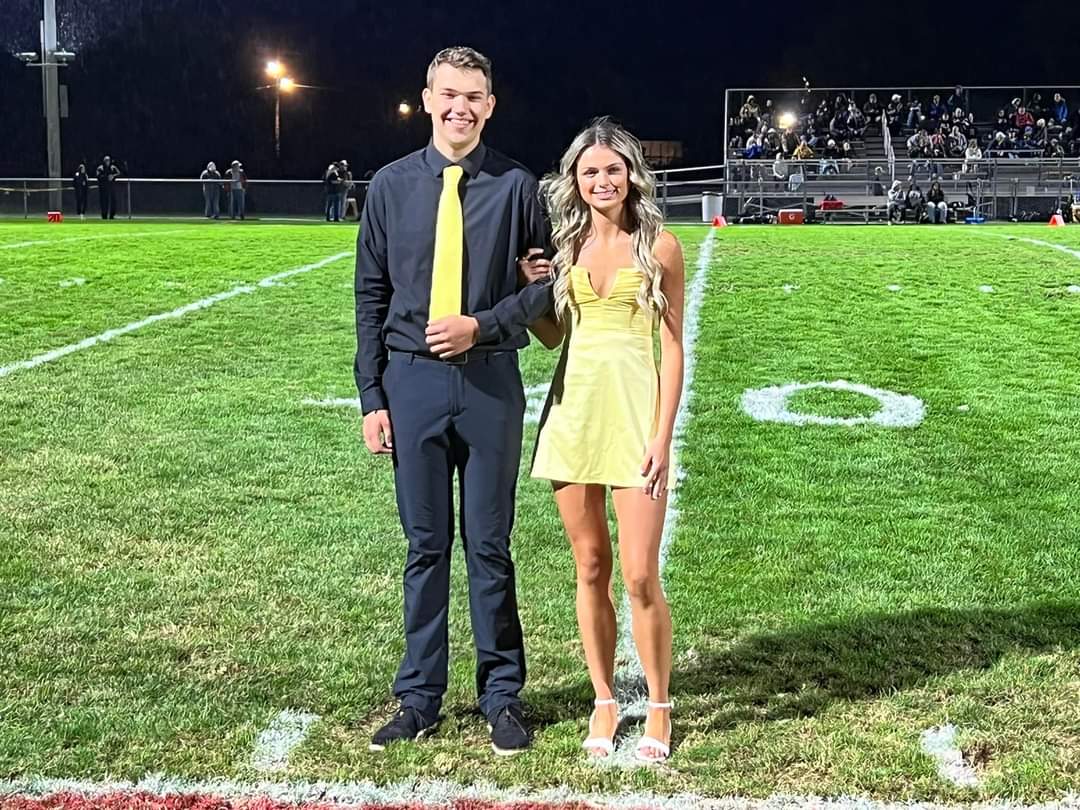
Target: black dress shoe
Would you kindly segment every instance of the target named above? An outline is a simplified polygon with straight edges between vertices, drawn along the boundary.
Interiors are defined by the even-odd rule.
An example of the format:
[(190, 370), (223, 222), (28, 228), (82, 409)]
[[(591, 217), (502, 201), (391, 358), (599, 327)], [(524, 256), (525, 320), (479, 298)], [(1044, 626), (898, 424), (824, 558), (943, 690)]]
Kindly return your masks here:
[(491, 737), (493, 751), (499, 756), (510, 756), (520, 753), (528, 748), (531, 744), (531, 733), (525, 723), (520, 705), (512, 704), (499, 710), (489, 728)]
[(437, 720), (429, 721), (415, 708), (410, 706), (401, 706), (392, 718), (375, 733), (369, 746), (370, 751), (383, 751), (388, 744), (400, 741), (407, 741), (418, 740), (434, 731), (437, 725)]

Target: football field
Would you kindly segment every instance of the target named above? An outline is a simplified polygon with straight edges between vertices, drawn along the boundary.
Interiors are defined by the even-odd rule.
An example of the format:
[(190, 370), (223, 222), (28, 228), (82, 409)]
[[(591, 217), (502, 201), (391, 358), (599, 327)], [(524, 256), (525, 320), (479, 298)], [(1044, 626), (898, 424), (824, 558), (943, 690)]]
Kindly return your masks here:
[[(674, 753), (666, 768), (632, 768), (629, 752), (640, 729), (631, 717), (613, 761), (596, 765), (581, 752), (592, 695), (578, 640), (572, 560), (547, 483), (527, 477), (537, 418), (558, 355), (533, 342), (520, 361), (530, 403), (513, 544), (530, 673), (524, 697), (537, 735), (532, 751), (509, 760), (491, 756), (485, 721), (476, 711), (464, 556), (455, 548), (451, 614), (451, 684), (437, 736), (370, 754), (369, 737), (393, 707), (389, 690), (401, 653), (401, 576), (404, 554), (389, 460), (364, 450), (352, 374), (354, 225), (114, 223), (0, 224), (0, 790), (39, 779), (138, 780), (151, 773), (186, 780), (485, 784), (608, 795), (623, 792), (759, 797), (782, 794), (955, 802), (1000, 798), (1043, 802), (1080, 790), (1080, 229), (1016, 225), (972, 227), (675, 227), (686, 253), (693, 374), (682, 416), (681, 476), (664, 549), (664, 580), (675, 624)], [(629, 644), (619, 654), (624, 686), (640, 672)], [(615, 582), (620, 622), (628, 615)]]

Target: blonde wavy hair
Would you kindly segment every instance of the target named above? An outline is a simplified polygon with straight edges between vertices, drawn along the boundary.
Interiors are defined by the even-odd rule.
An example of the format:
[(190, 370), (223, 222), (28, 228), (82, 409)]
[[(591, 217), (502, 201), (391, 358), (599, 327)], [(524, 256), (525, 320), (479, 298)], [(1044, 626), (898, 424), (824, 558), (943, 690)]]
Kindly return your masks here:
[(630, 183), (628, 195), (624, 203), (635, 263), (644, 276), (637, 295), (638, 305), (661, 315), (667, 311), (667, 301), (661, 290), (662, 267), (652, 251), (663, 229), (662, 213), (654, 201), (655, 177), (647, 166), (639, 140), (607, 116), (594, 120), (576, 136), (561, 158), (559, 170), (546, 176), (541, 183), (541, 195), (545, 198), (552, 224), (555, 255), (553, 259), (555, 312), (561, 321), (570, 309), (570, 269), (592, 230), (591, 209), (579, 193), (576, 172), (580, 156), (591, 146), (602, 145), (617, 153), (626, 164)]

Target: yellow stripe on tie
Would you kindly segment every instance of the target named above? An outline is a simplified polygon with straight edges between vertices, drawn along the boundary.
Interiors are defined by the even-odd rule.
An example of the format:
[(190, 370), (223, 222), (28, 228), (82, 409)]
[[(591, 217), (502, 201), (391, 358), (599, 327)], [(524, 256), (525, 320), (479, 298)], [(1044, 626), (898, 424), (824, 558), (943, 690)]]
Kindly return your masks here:
[(429, 321), (452, 315), (460, 315), (462, 311), (462, 289), (464, 242), (462, 207), (458, 187), (463, 174), (462, 167), (450, 164), (443, 170), (443, 189), (439, 200), (436, 226), (429, 317)]

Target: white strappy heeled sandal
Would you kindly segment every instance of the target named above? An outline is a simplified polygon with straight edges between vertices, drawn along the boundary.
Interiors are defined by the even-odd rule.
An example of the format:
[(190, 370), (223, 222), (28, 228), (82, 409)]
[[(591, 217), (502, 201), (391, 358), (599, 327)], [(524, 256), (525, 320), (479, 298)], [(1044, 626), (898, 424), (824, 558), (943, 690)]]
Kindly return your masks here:
[[(583, 748), (589, 750), (592, 756), (600, 757), (601, 755), (594, 752), (599, 750), (604, 752), (603, 756), (610, 756), (614, 750), (614, 731), (611, 737), (596, 737), (592, 736), (592, 728), (596, 713), (595, 708), (589, 718), (589, 732), (590, 736), (581, 744)], [(594, 699), (594, 706), (617, 705), (616, 699)]]
[[(670, 755), (670, 745), (654, 737), (642, 735), (635, 747), (635, 759), (646, 764), (657, 764), (666, 761)], [(651, 709), (673, 709), (673, 702), (650, 702), (646, 705)], [(667, 735), (669, 740), (672, 732), (670, 713), (667, 719)], [(660, 756), (648, 755), (644, 753), (647, 749), (653, 749), (660, 752)]]

